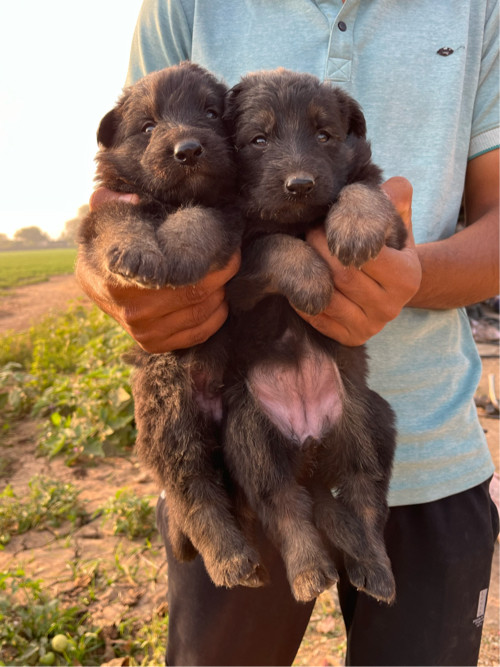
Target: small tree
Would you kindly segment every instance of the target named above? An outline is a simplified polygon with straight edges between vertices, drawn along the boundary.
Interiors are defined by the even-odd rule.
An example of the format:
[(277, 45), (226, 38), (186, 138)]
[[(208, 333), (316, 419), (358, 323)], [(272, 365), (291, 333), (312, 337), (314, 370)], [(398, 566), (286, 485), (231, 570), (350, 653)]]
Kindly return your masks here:
[(8, 238), (6, 234), (2, 233), (0, 233), (0, 251), (5, 250), (7, 250), (11, 249), (13, 245), (13, 241)]
[(88, 214), (90, 205), (86, 204), (79, 207), (77, 217), (69, 220), (65, 223), (65, 227), (58, 240), (66, 244), (71, 246), (76, 245), (76, 236), (81, 222), (84, 217)]
[(37, 226), (31, 226), (29, 227), (25, 227), (17, 230), (14, 235), (14, 240), (26, 247), (34, 248), (47, 247), (50, 243), (50, 237)]

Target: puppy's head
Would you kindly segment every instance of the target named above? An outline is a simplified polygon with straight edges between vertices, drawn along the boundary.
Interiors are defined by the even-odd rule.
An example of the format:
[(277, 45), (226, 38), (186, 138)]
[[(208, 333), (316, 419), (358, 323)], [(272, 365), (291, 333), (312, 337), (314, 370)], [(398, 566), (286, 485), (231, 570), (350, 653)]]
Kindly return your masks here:
[(224, 99), (227, 88), (204, 69), (192, 63), (185, 63), (149, 74), (125, 91), (115, 107), (102, 119), (97, 134), (100, 150), (97, 155), (97, 179), (101, 185), (152, 197), (176, 205), (192, 201), (208, 204), (216, 200), (223, 189), (230, 188), (234, 178), (234, 157), (223, 115)]
[(312, 75), (292, 72), (281, 68), (273, 71), (252, 73), (246, 76), (229, 92), (226, 104), (226, 115), (231, 125), (236, 149), (242, 195), (247, 203), (249, 216), (290, 226), (303, 227), (323, 216), (346, 182), (354, 159), (359, 159), (359, 144), (366, 146), (367, 159), (371, 158), (369, 148), (365, 140), (366, 126), (363, 114), (358, 104), (343, 91), (321, 82)]

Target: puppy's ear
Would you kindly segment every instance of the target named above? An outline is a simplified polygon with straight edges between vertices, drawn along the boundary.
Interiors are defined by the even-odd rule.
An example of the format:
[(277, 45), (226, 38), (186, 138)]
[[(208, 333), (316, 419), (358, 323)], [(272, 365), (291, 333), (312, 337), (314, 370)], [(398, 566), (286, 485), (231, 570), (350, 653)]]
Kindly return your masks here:
[(116, 107), (114, 108), (103, 117), (100, 123), (97, 133), (97, 142), (106, 148), (113, 146), (115, 136), (121, 120), (121, 115)]
[(343, 118), (346, 123), (347, 134), (353, 134), (360, 138), (366, 138), (366, 131), (367, 131), (365, 118), (360, 106), (356, 101), (342, 90), (337, 88), (336, 91), (337, 97)]
[(224, 118), (227, 122), (232, 123), (235, 119), (237, 111), (238, 103), (238, 97), (240, 94), (243, 87), (242, 82), (240, 82), (227, 91), (224, 98)]

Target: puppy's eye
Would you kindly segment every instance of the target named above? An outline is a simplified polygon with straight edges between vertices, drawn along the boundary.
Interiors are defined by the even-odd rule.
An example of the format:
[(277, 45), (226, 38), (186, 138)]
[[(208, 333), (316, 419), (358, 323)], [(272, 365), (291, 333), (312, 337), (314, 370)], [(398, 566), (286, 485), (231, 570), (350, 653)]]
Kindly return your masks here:
[(156, 123), (155, 123), (152, 121), (147, 121), (143, 126), (141, 130), (144, 133), (151, 133), (154, 129), (156, 127)]
[(215, 109), (211, 108), (210, 108), (205, 111), (205, 113), (206, 117), (210, 119), (217, 119), (219, 116), (218, 112)]
[(325, 143), (329, 141), (331, 137), (331, 135), (327, 132), (323, 130), (319, 131), (316, 135), (317, 140), (321, 143)]
[(266, 147), (268, 143), (267, 138), (262, 135), (258, 135), (252, 139), (251, 142), (254, 145), (260, 148)]

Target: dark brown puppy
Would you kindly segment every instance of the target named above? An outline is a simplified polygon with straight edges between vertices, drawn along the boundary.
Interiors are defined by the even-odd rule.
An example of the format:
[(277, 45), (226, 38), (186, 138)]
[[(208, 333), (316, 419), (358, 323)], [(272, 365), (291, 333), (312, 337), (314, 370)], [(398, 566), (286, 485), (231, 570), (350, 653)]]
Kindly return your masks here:
[[(205, 70), (193, 64), (185, 63), (149, 75), (125, 91), (115, 108), (104, 117), (97, 132), (101, 149), (97, 156), (97, 182), (113, 190), (137, 193), (141, 202), (137, 206), (122, 202), (106, 204), (86, 218), (80, 231), (80, 260), (116, 283), (129, 281), (145, 287), (180, 286), (198, 282), (210, 269), (224, 266), (241, 241), (240, 215), (233, 206), (235, 168), (232, 149), (222, 117), (226, 88)], [(167, 496), (172, 545), (180, 560), (193, 557), (198, 549), (215, 584), (261, 586), (263, 574), (255, 550), (250, 547), (235, 520), (232, 504), (225, 490), (217, 440), (222, 412), (220, 390), (227, 355), (225, 328), (205, 344), (185, 351), (154, 355), (138, 350), (131, 359), (137, 367), (132, 380), (138, 430), (137, 449), (139, 457), (155, 472)]]
[(405, 226), (380, 188), (381, 172), (372, 162), (362, 110), (349, 96), (309, 75), (280, 70), (250, 74), (231, 90), (227, 113), (233, 125), (241, 190), (245, 202), (247, 225), (243, 243), (242, 271), (229, 285), (234, 348), (227, 379), (227, 412), (224, 437), (225, 457), (232, 475), (281, 551), (295, 598), (305, 601), (315, 597), (339, 578), (331, 556), (331, 546), (342, 551), (350, 582), (377, 598), (391, 603), (396, 589), (382, 535), (387, 513), (386, 495), (395, 445), (394, 418), (390, 405), (366, 386), (367, 363), (364, 347), (347, 348), (320, 334), (297, 315), (292, 306), (313, 315), (326, 307), (334, 289), (330, 272), (324, 260), (300, 236), (313, 225), (325, 225), (329, 248), (345, 265), (359, 266), (377, 254), (385, 243), (400, 249), (406, 237)]

